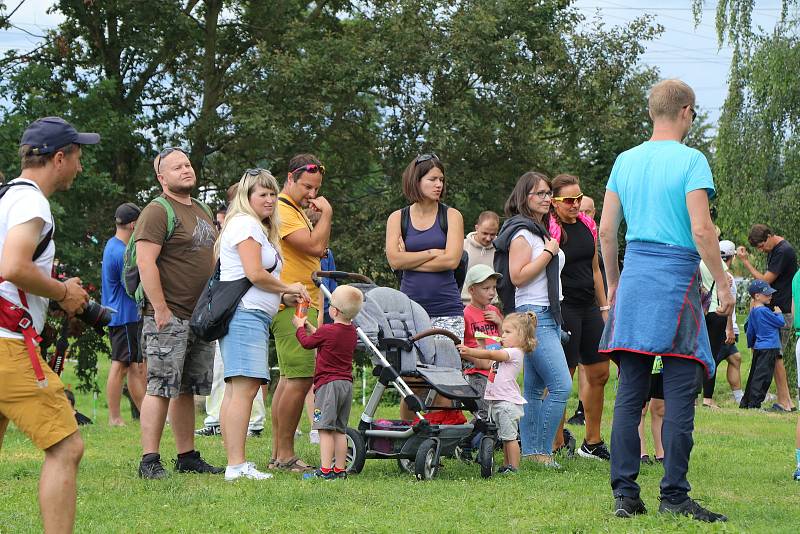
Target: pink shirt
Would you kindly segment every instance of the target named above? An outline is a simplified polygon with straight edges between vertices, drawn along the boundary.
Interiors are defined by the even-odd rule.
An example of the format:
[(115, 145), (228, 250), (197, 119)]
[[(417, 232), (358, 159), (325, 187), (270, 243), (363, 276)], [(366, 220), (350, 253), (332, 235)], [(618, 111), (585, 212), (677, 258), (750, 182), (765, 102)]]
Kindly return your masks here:
[(509, 360), (498, 362), (494, 362), (488, 378), (488, 382), (485, 390), (484, 399), (489, 400), (506, 401), (520, 405), (527, 403), (521, 393), (516, 379), (522, 369), (524, 354), (521, 349), (515, 348), (503, 348), (509, 356)]
[[(475, 332), (480, 332), (487, 335), (499, 337), (500, 333), (496, 323), (489, 321), (484, 318), (484, 311), (470, 304), (468, 304), (464, 309), (465, 330), (464, 331), (464, 345), (471, 348), (483, 348), (483, 345), (475, 337)], [(474, 374), (478, 373), (488, 377), (489, 375), (489, 370), (481, 369), (476, 369), (472, 363), (464, 361), (464, 374)], [(498, 316), (502, 318), (502, 314), (498, 308), (490, 304), (487, 306), (485, 311), (494, 311)], [(487, 347), (485, 348), (501, 348), (499, 347)]]

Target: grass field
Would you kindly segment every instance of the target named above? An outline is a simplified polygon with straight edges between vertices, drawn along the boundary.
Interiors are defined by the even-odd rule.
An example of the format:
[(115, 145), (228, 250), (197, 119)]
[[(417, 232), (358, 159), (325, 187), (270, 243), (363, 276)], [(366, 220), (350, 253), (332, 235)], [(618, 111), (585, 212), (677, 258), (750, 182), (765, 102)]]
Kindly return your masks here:
[[(719, 376), (716, 396), (722, 410), (698, 409), (689, 479), (695, 489), (691, 495), (713, 510), (729, 515), (728, 524), (704, 525), (685, 518), (664, 517), (657, 514), (661, 466), (644, 466), (640, 478), (649, 514), (629, 521), (612, 517), (607, 464), (579, 458), (563, 461), (563, 471), (555, 472), (524, 462), (519, 475), (481, 480), (478, 467), (448, 459), (434, 481), (416, 483), (411, 476), (400, 473), (394, 461), (368, 460), (363, 473), (340, 482), (302, 481), (298, 475), (278, 474), (271, 481), (226, 483), (221, 476), (173, 475), (164, 481), (142, 481), (135, 476), (140, 455), (138, 423), (129, 423), (125, 428), (108, 428), (106, 407), (102, 395), (96, 403), (95, 424), (81, 429), (87, 447), (80, 471), (76, 532), (131, 532), (136, 533), (187, 532), (576, 532), (700, 532), (797, 533), (800, 528), (800, 483), (792, 481), (795, 416), (735, 409), (724, 376)], [(42, 456), (19, 431), (10, 428), (0, 453), (0, 533), (25, 533), (41, 531), (35, 492)], [(197, 448), (214, 465), (226, 464), (221, 438), (197, 438)], [(269, 437), (248, 439), (248, 457), (263, 468), (269, 454)], [(318, 462), (317, 449), (302, 435), (298, 452), (308, 462)], [(162, 456), (170, 466), (176, 452), (168, 430), (162, 444)], [(78, 394), (77, 409), (92, 417), (92, 397)], [(613, 378), (607, 388), (606, 415), (613, 411)], [(102, 360), (99, 379), (104, 384), (108, 361)], [(355, 404), (350, 421), (357, 422), (361, 405)], [(605, 416), (603, 434), (608, 440), (610, 416)], [(77, 383), (68, 367), (64, 377), (66, 383)], [(577, 401), (573, 394), (568, 407), (571, 413)], [(580, 443), (584, 430), (573, 427)], [(385, 407), (385, 416), (394, 415), (391, 407)], [(127, 401), (123, 399), (123, 414), (127, 417)], [(744, 353), (746, 371), (750, 353)]]

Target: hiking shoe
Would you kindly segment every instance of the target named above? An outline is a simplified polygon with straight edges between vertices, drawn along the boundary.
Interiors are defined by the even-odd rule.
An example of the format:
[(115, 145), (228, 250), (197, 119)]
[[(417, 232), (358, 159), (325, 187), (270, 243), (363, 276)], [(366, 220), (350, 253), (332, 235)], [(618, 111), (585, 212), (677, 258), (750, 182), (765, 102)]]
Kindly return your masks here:
[(247, 436), (248, 437), (253, 437), (257, 438), (262, 436), (263, 429), (248, 429)]
[(155, 480), (163, 479), (169, 476), (168, 472), (166, 471), (161, 462), (160, 458), (155, 459), (157, 460), (146, 462), (141, 460), (138, 471), (139, 478)]
[(222, 467), (214, 467), (203, 460), (200, 455), (199, 451), (192, 451), (190, 454), (183, 458), (177, 458), (173, 460), (174, 466), (176, 471), (182, 473), (205, 473), (218, 474), (223, 473), (226, 469)]
[(497, 469), (497, 474), (517, 474), (518, 470), (518, 469), (510, 465), (504, 465)]
[[(306, 473), (302, 476), (304, 480), (316, 479), (329, 480), (335, 480), (340, 477), (332, 470), (325, 474), (320, 467), (314, 471), (310, 473)], [(345, 474), (346, 477), (346, 471)]]
[(578, 426), (585, 426), (585, 416), (584, 412), (580, 411), (576, 411), (572, 417), (567, 420), (567, 424)]
[(584, 458), (609, 461), (610, 459), (610, 454), (604, 442), (602, 441), (596, 444), (590, 445), (584, 440), (581, 446), (577, 451), (578, 455)]
[(346, 479), (348, 476), (347, 471), (345, 470), (337, 472), (335, 470), (334, 473), (337, 479)]
[(642, 500), (638, 497), (633, 497), (617, 496), (615, 499), (615, 507), (614, 516), (622, 518), (630, 518), (636, 515), (646, 514), (647, 510)]
[(220, 425), (212, 425), (210, 426), (205, 426), (202, 428), (195, 430), (195, 435), (200, 436), (207, 436), (205, 437), (213, 436), (221, 434)]
[(726, 522), (728, 518), (724, 515), (715, 513), (703, 507), (698, 503), (692, 499), (687, 497), (686, 500), (678, 504), (671, 504), (668, 500), (662, 499), (659, 508), (659, 513), (668, 513), (684, 515), (700, 521), (712, 523), (713, 522)]
[(269, 473), (265, 473), (257, 470), (255, 465), (251, 462), (245, 462), (241, 468), (237, 469), (227, 466), (225, 469), (225, 480), (229, 482), (236, 480), (240, 478), (245, 478), (253, 480), (265, 480), (273, 478), (273, 475)]
[(571, 458), (574, 456), (576, 448), (576, 440), (574, 436), (568, 429), (564, 428), (563, 431), (563, 435), (564, 443), (552, 453), (556, 454), (564, 450), (567, 458)]

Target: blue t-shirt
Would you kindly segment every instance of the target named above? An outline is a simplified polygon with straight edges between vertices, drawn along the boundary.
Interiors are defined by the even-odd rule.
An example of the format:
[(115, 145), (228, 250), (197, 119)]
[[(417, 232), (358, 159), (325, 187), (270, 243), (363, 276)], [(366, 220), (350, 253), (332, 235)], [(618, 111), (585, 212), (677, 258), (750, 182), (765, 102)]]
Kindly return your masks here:
[(751, 309), (746, 325), (747, 346), (752, 349), (781, 349), (780, 330), (785, 324), (782, 314), (774, 312), (765, 306), (758, 306)]
[(624, 152), (617, 157), (606, 188), (619, 196), (627, 226), (626, 241), (642, 241), (668, 244), (696, 249), (692, 236), (690, 220), (686, 202), (686, 195), (693, 190), (705, 189), (711, 199), (715, 193), (712, 175), (707, 159), (701, 152), (676, 141), (649, 141)]
[(129, 323), (134, 323), (138, 321), (138, 311), (135, 301), (127, 295), (121, 281), (124, 253), (127, 246), (121, 240), (114, 236), (107, 241), (104, 249), (102, 267), (101, 304), (117, 310), (112, 316), (109, 326), (119, 326)]

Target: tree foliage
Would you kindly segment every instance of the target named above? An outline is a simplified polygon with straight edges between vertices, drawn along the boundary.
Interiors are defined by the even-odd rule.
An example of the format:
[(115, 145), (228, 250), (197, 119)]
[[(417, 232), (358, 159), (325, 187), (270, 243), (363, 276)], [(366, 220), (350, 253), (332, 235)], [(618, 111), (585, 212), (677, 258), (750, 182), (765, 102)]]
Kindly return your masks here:
[(318, 154), (329, 169), (322, 192), (334, 205), (333, 247), (340, 268), (362, 272), (386, 284), (392, 280), (383, 253), (384, 224), (389, 213), (405, 204), (399, 185), (400, 172), (417, 153), (433, 150), (446, 163), (449, 203), (464, 212), (467, 229), (484, 208), (499, 211), (517, 176), (534, 167), (552, 174), (566, 172), (581, 176), (586, 192), (599, 197), (616, 155), (647, 137), (646, 89), (656, 80), (656, 72), (637, 65), (645, 43), (661, 31), (646, 16), (621, 27), (606, 27), (599, 19), (587, 21), (564, 0), (424, 0), (328, 1), (274, 0), (57, 0), (52, 7), (66, 17), (36, 52), (24, 55), (8, 53), (0, 66), (5, 71), (0, 87), (8, 103), (0, 111), (0, 167), (8, 176), (17, 172), (15, 148), (25, 124), (39, 116), (57, 114), (104, 136), (101, 144), (86, 151), (84, 172), (71, 191), (52, 199), (58, 225), (58, 254), (69, 269), (97, 283), (102, 243), (113, 230), (111, 215), (116, 205), (132, 198), (144, 203), (155, 191), (152, 162), (159, 146), (176, 145), (188, 148), (206, 200), (216, 202), (246, 167), (268, 167), (283, 182), (289, 157), (304, 150)]

